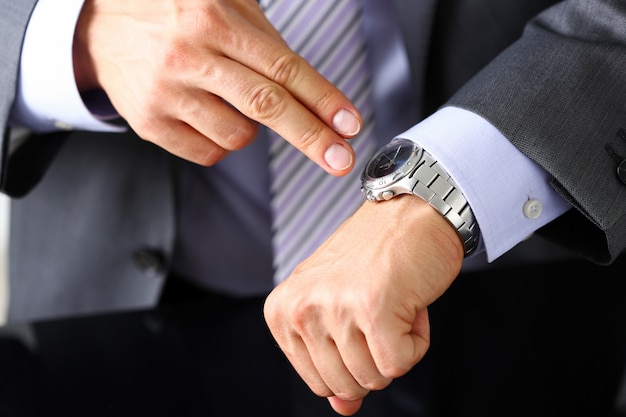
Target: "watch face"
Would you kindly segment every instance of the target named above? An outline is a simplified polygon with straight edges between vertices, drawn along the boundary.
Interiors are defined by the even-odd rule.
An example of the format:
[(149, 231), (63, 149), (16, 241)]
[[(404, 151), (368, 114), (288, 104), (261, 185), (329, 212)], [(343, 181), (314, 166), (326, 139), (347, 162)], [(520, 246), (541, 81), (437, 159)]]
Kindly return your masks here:
[(392, 174), (404, 174), (407, 169), (412, 169), (416, 160), (419, 160), (421, 148), (411, 141), (406, 139), (399, 139), (391, 142), (385, 146), (371, 158), (366, 167), (364, 173), (364, 179), (369, 180), (384, 179)]

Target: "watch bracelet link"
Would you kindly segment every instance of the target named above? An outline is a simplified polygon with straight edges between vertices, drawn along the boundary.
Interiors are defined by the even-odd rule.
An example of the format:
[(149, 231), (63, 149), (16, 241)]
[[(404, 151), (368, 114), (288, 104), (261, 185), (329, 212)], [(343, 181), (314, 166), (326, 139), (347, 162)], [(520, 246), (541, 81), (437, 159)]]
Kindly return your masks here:
[(469, 204), (448, 173), (440, 166), (436, 160), (423, 150), (421, 165), (410, 175), (416, 181), (412, 188), (413, 193), (426, 201), (439, 212), (454, 226), (463, 242), (466, 257), (477, 248), (480, 235), (479, 228)]

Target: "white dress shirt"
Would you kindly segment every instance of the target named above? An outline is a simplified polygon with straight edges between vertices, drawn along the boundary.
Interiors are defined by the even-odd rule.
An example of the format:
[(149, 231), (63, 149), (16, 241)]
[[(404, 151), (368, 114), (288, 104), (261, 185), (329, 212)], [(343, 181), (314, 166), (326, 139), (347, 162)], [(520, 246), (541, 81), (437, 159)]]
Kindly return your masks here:
[(82, 99), (75, 82), (73, 66), (72, 46), (75, 26), (84, 0), (65, 0), (62, 8), (57, 1), (49, 0), (38, 1), (30, 19), (26, 33), (20, 67), (20, 80), (12, 117), (14, 123), (22, 124), (37, 132), (48, 132), (63, 129), (77, 128), (95, 131), (119, 131), (120, 128), (104, 122), (102, 117), (114, 116), (114, 109), (105, 107), (100, 116), (98, 106), (86, 106)]
[[(571, 208), (549, 185), (550, 175), (519, 151), (490, 124), (473, 113), (458, 108), (446, 107), (417, 124), (418, 120), (408, 120), (411, 113), (405, 96), (395, 99), (410, 89), (408, 66), (401, 39), (395, 28), (393, 14), (382, 0), (363, 0), (370, 51), (377, 55), (372, 69), (379, 133), (390, 139), (397, 135), (413, 140), (426, 149), (447, 169), (466, 197), (480, 226), (482, 246), (490, 263), (541, 227)], [(85, 104), (78, 91), (73, 77), (72, 46), (74, 28), (83, 0), (66, 0), (61, 8), (55, 0), (40, 0), (37, 4), (27, 30), (23, 51), (17, 101), (13, 113), (12, 123), (26, 126), (40, 132), (75, 128), (98, 131), (117, 131), (119, 127), (106, 123), (106, 118), (115, 113), (106, 101), (100, 110), (95, 103)], [(399, 112), (399, 105), (405, 110)]]

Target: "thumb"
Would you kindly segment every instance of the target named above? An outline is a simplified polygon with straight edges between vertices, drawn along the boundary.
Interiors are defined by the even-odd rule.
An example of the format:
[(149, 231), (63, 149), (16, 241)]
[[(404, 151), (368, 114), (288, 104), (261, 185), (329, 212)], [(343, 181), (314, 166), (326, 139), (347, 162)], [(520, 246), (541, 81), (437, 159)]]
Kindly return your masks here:
[(349, 401), (343, 400), (335, 396), (327, 398), (332, 408), (339, 414), (345, 416), (350, 416), (356, 413), (361, 407), (363, 400), (361, 399), (353, 401)]

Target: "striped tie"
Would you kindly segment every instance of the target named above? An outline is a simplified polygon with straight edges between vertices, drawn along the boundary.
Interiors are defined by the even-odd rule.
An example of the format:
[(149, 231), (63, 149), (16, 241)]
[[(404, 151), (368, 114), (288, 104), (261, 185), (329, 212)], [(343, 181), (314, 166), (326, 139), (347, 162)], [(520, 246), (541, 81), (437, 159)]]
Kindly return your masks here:
[(286, 278), (301, 261), (307, 257), (361, 204), (363, 197), (360, 191), (359, 178), (365, 160), (373, 152), (375, 145), (373, 136), (369, 81), (360, 6), (356, 0), (262, 0), (261, 4), (265, 10), (268, 18), (280, 32), (291, 48), (302, 56), (350, 99), (359, 108), (364, 120), (364, 126), (359, 136), (350, 141), (357, 156), (357, 163), (349, 175), (339, 178), (331, 176), (312, 162), (294, 147), (270, 130), (270, 168), (272, 181), (273, 245), (274, 250), (275, 284)]

